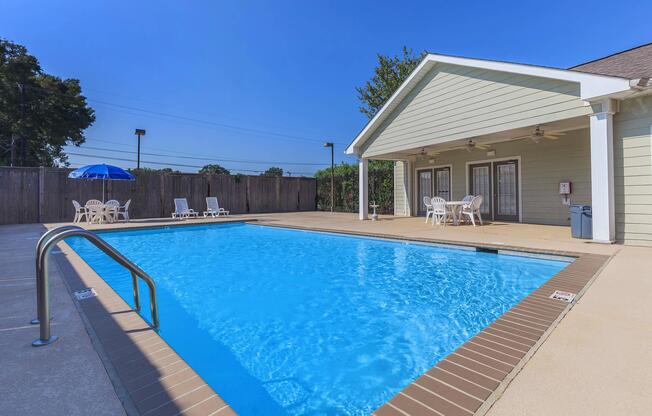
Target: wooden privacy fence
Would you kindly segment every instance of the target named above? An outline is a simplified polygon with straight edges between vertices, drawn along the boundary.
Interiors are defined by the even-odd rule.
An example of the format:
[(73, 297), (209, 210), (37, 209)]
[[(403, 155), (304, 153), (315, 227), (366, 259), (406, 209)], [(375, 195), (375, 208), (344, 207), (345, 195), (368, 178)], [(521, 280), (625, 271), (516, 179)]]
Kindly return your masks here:
[[(217, 196), (221, 206), (235, 214), (302, 211), (316, 210), (316, 183), (314, 178), (298, 177), (280, 177), (212, 175), (175, 173), (141, 172), (136, 174), (136, 181), (106, 181), (106, 199), (115, 199), (123, 203), (131, 198), (130, 214), (131, 218), (149, 218), (168, 217), (174, 209), (173, 198), (186, 197), (190, 207), (201, 212), (206, 208), (205, 196)], [(88, 199), (102, 199), (102, 181), (69, 179), (68, 175), (71, 169), (57, 168), (26, 168), (0, 167), (0, 224), (6, 224), (73, 221), (74, 213), (72, 200), (76, 200), (83, 205)]]

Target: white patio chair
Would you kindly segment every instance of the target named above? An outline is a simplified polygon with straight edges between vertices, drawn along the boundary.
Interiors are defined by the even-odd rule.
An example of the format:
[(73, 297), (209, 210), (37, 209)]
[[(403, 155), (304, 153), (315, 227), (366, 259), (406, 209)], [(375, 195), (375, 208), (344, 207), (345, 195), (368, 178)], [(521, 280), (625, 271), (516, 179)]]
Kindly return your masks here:
[(423, 202), (426, 208), (426, 216), (425, 223), (427, 224), (429, 217), (433, 214), (432, 207), (431, 198), (427, 196), (424, 196), (423, 198)]
[(74, 200), (72, 200), (75, 210), (75, 215), (73, 221), (74, 223), (81, 222), (82, 220), (82, 216), (88, 222), (90, 222), (90, 218), (89, 213), (87, 208), (80, 205), (78, 201)]
[(461, 213), (462, 213), (462, 217), (467, 216), (470, 220), (474, 227), (476, 226), (474, 217), (477, 216), (480, 222), (480, 225), (483, 225), (480, 209), (483, 201), (483, 197), (481, 195), (477, 195), (471, 200), (468, 205), (463, 205)]
[(119, 206), (115, 214), (115, 219), (118, 220), (121, 215), (125, 221), (129, 222), (130, 218), (129, 217), (129, 212), (128, 212), (131, 201), (131, 199), (129, 199), (125, 204), (124, 206)]
[(433, 215), (432, 220), (433, 226), (436, 222), (439, 226), (441, 224), (446, 225), (448, 214), (448, 210), (445, 198), (437, 197), (433, 197), (431, 201)]
[(192, 216), (197, 218), (199, 213), (188, 207), (188, 204), (186, 198), (175, 198), (174, 200), (175, 208), (175, 212), (172, 213), (172, 218), (179, 218), (177, 219), (189, 218)]
[(115, 200), (108, 200), (104, 205), (105, 213), (107, 217), (111, 222), (116, 221), (118, 216), (117, 214), (119, 207), (120, 209), (120, 205), (119, 201)]
[(104, 204), (101, 200), (91, 199), (86, 202), (85, 207), (87, 210), (89, 218), (88, 222), (91, 223), (96, 221), (101, 222), (103, 218), (104, 214)]
[(206, 197), (207, 210), (202, 213), (205, 218), (209, 215), (213, 217), (219, 216), (221, 214), (228, 216), (230, 211), (225, 210), (219, 206), (219, 203), (217, 197)]

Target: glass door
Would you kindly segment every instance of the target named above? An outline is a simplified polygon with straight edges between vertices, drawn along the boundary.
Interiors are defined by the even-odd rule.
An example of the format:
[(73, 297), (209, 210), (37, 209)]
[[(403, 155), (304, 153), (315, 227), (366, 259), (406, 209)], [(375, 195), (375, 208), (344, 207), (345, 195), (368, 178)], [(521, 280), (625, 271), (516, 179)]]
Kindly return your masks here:
[(434, 195), (438, 196), (445, 199), (447, 201), (451, 200), (451, 189), (450, 167), (445, 167), (443, 168), (434, 168), (435, 178), (435, 190)]
[(491, 163), (473, 164), (469, 166), (469, 192), (473, 195), (483, 195), (483, 202), (480, 210), (484, 217), (488, 219), (492, 218), (492, 192), (491, 187), (492, 183), (491, 176)]
[(497, 162), (494, 163), (494, 187), (495, 191), (494, 200), (494, 205), (495, 219), (507, 221), (518, 221), (519, 217), (518, 178), (518, 160), (509, 160), (511, 161)]
[(431, 168), (426, 170), (418, 170), (418, 200), (417, 204), (418, 208), (418, 215), (426, 215), (426, 207), (423, 201), (424, 197), (433, 198), (433, 180), (432, 176), (433, 172)]

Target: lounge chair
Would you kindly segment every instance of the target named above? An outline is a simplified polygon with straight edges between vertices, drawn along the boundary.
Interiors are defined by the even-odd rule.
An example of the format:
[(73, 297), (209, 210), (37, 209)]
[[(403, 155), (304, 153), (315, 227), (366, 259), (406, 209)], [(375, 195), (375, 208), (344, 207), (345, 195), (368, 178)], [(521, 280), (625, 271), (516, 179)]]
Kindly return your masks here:
[(438, 226), (441, 224), (446, 225), (447, 218), (448, 214), (448, 209), (447, 204), (445, 199), (440, 197), (435, 197), (431, 199), (432, 212), (433, 214), (432, 220), (433, 226), (436, 222)]
[(87, 208), (80, 205), (78, 201), (74, 200), (72, 200), (75, 210), (75, 215), (73, 221), (74, 223), (81, 222), (82, 220), (82, 216), (88, 222), (90, 222), (90, 218), (89, 213)]
[(210, 215), (213, 217), (219, 216), (221, 214), (228, 216), (229, 212), (223, 208), (219, 207), (219, 203), (217, 197), (206, 197), (207, 210), (203, 212), (203, 216), (206, 217)]
[(172, 213), (172, 219), (177, 218), (180, 220), (184, 218), (189, 218), (192, 216), (197, 218), (199, 213), (188, 207), (188, 204), (186, 198), (175, 198), (174, 200), (175, 208), (175, 212)]
[(475, 228), (475, 220), (474, 218), (476, 215), (480, 222), (480, 225), (483, 225), (480, 209), (484, 198), (480, 195), (474, 197), (468, 204), (463, 206), (461, 211), (462, 217), (467, 216)]
[(130, 218), (129, 217), (129, 212), (128, 212), (131, 201), (131, 199), (129, 199), (125, 204), (124, 206), (120, 206), (115, 213), (115, 218), (117, 221), (121, 215), (125, 221), (129, 222)]
[(432, 207), (431, 198), (427, 196), (424, 196), (423, 198), (423, 202), (426, 208), (426, 216), (425, 223), (427, 224), (429, 217), (433, 214)]

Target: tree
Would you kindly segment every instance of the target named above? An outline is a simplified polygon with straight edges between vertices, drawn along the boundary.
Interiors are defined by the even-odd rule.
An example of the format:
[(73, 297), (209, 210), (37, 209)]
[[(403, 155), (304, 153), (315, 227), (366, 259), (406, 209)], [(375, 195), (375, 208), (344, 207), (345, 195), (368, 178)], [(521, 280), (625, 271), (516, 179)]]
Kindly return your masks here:
[(130, 172), (138, 173), (139, 171), (142, 172), (163, 173), (179, 173), (181, 172), (168, 167), (164, 168), (159, 168), (141, 167), (140, 170), (136, 169), (129, 169)]
[(274, 177), (282, 177), (284, 172), (282, 168), (276, 167), (269, 167), (265, 172), (261, 173), (261, 176)]
[(73, 79), (63, 79), (44, 73), (37, 59), (28, 53), (25, 47), (0, 38), (0, 164), (18, 166), (47, 166), (68, 165), (63, 148), (66, 144), (80, 145), (85, 141), (84, 132), (95, 120), (94, 110), (86, 104), (86, 98), (82, 95), (79, 80)]
[(414, 55), (413, 51), (404, 46), (402, 50), (402, 56), (397, 55), (393, 57), (378, 54), (378, 64), (375, 69), (373, 77), (361, 87), (355, 87), (358, 94), (358, 98), (361, 103), (359, 111), (363, 113), (370, 119), (374, 116), (408, 76), (416, 67), (422, 59), (426, 52), (419, 55)]
[(210, 164), (203, 166), (199, 171), (199, 173), (204, 174), (213, 174), (226, 175), (230, 175), (230, 171), (227, 169), (217, 164)]
[[(402, 50), (402, 55), (397, 55), (393, 57), (380, 54), (377, 55), (378, 59), (378, 64), (374, 70), (374, 74), (370, 80), (366, 82), (364, 86), (355, 88), (358, 93), (358, 100), (362, 103), (358, 110), (365, 114), (369, 119), (373, 118), (376, 114), (416, 67), (426, 54), (424, 51), (418, 56), (413, 53), (413, 50), (404, 46)], [(393, 166), (393, 161), (375, 161), (376, 168), (389, 169)]]

